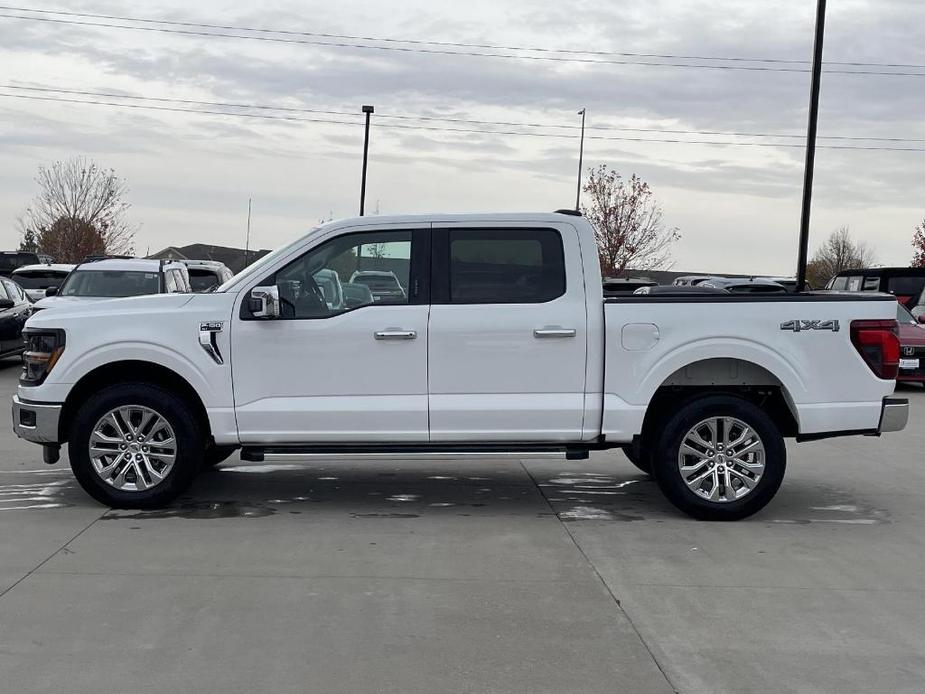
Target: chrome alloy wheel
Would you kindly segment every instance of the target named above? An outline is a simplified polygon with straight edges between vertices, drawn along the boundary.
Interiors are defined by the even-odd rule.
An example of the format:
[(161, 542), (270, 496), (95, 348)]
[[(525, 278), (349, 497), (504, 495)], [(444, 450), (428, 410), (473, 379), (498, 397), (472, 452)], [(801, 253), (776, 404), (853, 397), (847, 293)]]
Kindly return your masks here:
[(109, 411), (98, 420), (92, 431), (89, 441), (89, 456), (94, 471), (104, 482), (121, 491), (140, 492), (156, 486), (164, 480), (174, 466), (177, 452), (177, 444), (173, 429), (164, 417), (150, 408), (138, 405), (124, 405)]
[(712, 502), (725, 503), (741, 499), (753, 491), (762, 477), (765, 467), (765, 449), (762, 440), (754, 430), (741, 420), (730, 417), (711, 417), (693, 426), (682, 439), (678, 456), (678, 467), (683, 480), (689, 489), (699, 496)]

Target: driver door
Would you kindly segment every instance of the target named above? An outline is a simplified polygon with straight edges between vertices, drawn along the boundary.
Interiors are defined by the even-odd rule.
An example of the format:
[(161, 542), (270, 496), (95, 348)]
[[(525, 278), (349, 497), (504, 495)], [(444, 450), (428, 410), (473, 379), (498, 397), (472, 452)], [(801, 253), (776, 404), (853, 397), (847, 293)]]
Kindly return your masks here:
[[(330, 238), (248, 287), (231, 332), (235, 408), (240, 440), (246, 444), (287, 444), (330, 442), (419, 442), (428, 440), (427, 358), (429, 299), (429, 225), (408, 225), (398, 229), (350, 232)], [(350, 279), (364, 274), (393, 273), (405, 295), (377, 301), (365, 287), (353, 287)], [(253, 287), (275, 285), (279, 292), (281, 309), (279, 318), (263, 319), (252, 316), (247, 299)]]

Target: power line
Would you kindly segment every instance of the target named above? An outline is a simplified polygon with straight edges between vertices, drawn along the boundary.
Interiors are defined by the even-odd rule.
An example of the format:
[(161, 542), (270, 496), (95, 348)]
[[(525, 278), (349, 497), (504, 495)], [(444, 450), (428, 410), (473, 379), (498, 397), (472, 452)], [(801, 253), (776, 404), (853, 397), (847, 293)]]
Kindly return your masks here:
[[(762, 58), (694, 55), (575, 49), (563, 49), (546, 47), (505, 45), (395, 38), (276, 29), (172, 20), (166, 20), (80, 12), (52, 10), (0, 5), (0, 10), (131, 22), (224, 30), (360, 41), (463, 48), (551, 53), (567, 55), (588, 55), (711, 61), (809, 65), (811, 61), (800, 59)], [(865, 67), (908, 68), (925, 69), (925, 64), (891, 63), (851, 61), (824, 61), (830, 65)]]
[[(50, 96), (0, 93), (0, 98), (15, 98), (19, 99), (106, 106), (122, 108), (236, 117), (255, 119), (315, 123), (356, 127), (359, 122), (352, 122), (294, 116), (263, 114), (254, 114), (141, 104), (129, 104), (86, 99), (74, 99)], [(742, 147), (789, 148), (802, 149), (802, 144), (759, 142), (738, 142), (660, 138), (645, 138), (597, 135), (586, 137), (590, 140), (650, 143), (686, 144)], [(377, 128), (429, 131), (435, 132), (519, 136), (542, 138), (575, 139), (578, 135), (564, 134), (480, 129), (382, 123)], [(925, 152), (925, 148), (910, 148), (885, 146), (819, 145), (820, 148), (839, 150)]]
[[(2, 89), (84, 96), (227, 108), (232, 108), (357, 117), (355, 112), (234, 102), (197, 100), (133, 95), (120, 93), (7, 84), (0, 84)], [(793, 139), (805, 139), (805, 134), (675, 129), (602, 125), (586, 127), (590, 131), (635, 132), (683, 135)], [(377, 118), (382, 118), (409, 121), (442, 122), (509, 127), (557, 129), (580, 131), (580, 126), (568, 124), (484, 120), (434, 116), (420, 116), (401, 114), (377, 113)], [(832, 135), (818, 137), (822, 139), (850, 141), (920, 143), (925, 142), (925, 138)]]
[[(223, 33), (148, 26), (135, 26), (102, 22), (7, 14), (0, 13), (1, 18), (103, 28), (111, 28), (189, 36), (237, 39), (288, 44), (309, 45), (336, 48), (347, 48), (408, 53), (491, 58), (564, 63), (614, 65), (628, 65), (713, 70), (793, 73), (809, 73), (809, 68), (759, 66), (749, 65), (714, 65), (699, 63), (656, 62), (643, 60), (586, 58), (543, 55), (528, 55), (509, 53), (492, 53), (468, 50), (464, 51), (388, 45), (373, 45), (314, 39), (303, 39)], [(914, 77), (925, 77), (925, 72), (905, 72), (874, 70), (827, 70), (826, 74)], [(206, 28), (210, 25), (192, 24)]]

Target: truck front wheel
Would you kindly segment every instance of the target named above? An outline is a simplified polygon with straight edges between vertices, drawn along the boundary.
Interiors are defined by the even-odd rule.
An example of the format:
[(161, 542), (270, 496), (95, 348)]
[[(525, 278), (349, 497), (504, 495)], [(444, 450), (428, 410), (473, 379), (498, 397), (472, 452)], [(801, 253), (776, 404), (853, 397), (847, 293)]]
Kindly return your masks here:
[(196, 417), (184, 400), (167, 390), (147, 383), (126, 383), (105, 388), (89, 399), (76, 415), (71, 428), (68, 445), (70, 464), (81, 487), (97, 501), (115, 508), (156, 508), (166, 505), (188, 488), (202, 463), (204, 448), (204, 439), (196, 423)]
[(653, 475), (664, 494), (677, 508), (696, 518), (706, 520), (738, 520), (756, 513), (772, 499), (782, 483), (786, 465), (786, 450), (783, 439), (774, 422), (765, 412), (747, 400), (728, 395), (712, 395), (690, 401), (680, 408), (668, 421), (658, 440), (653, 456)]

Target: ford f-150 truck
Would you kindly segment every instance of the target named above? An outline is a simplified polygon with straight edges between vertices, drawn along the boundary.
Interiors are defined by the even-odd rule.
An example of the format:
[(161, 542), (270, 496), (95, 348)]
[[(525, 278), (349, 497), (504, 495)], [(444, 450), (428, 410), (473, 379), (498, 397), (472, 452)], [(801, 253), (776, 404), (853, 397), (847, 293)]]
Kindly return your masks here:
[[(41, 311), (27, 321), (25, 368), (13, 404), (13, 425), (18, 436), (44, 445), (46, 462), (55, 463), (65, 442), (73, 472), (84, 489), (98, 501), (116, 507), (150, 508), (167, 504), (187, 488), (200, 468), (218, 463), (239, 448), (245, 461), (281, 453), (561, 451), (574, 460), (598, 449), (622, 447), (678, 508), (700, 519), (739, 519), (760, 510), (779, 489), (786, 466), (785, 437), (807, 440), (850, 434), (876, 435), (905, 427), (909, 402), (893, 396), (899, 357), (895, 297), (877, 294), (650, 294), (604, 298), (593, 229), (574, 213), (369, 217), (328, 223), (258, 261), (210, 294), (170, 294), (88, 303)], [(391, 273), (402, 290), (354, 304), (327, 302), (315, 279), (321, 270), (334, 271), (343, 282), (366, 273)]]

